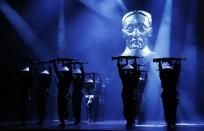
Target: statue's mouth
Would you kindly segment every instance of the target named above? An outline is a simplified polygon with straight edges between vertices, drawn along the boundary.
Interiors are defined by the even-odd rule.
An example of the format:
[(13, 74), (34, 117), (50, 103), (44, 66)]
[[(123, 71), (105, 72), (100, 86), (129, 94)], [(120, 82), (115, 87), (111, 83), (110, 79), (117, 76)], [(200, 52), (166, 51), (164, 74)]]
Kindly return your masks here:
[(143, 40), (140, 38), (136, 39), (134, 38), (130, 40), (130, 44), (131, 48), (136, 49), (134, 48), (142, 49), (143, 45)]

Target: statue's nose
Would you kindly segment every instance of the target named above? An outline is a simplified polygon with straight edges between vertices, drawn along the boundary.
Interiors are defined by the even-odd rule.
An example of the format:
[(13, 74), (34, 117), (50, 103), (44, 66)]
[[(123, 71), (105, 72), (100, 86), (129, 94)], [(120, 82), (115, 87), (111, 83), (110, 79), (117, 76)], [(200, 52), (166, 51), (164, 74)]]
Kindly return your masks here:
[(133, 37), (137, 37), (140, 36), (140, 32), (136, 27), (133, 32)]

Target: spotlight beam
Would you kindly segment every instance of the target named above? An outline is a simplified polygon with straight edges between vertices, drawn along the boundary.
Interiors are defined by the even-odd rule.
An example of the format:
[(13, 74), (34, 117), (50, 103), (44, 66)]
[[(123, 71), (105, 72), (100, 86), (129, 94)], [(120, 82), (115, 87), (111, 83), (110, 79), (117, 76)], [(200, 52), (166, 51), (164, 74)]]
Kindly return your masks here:
[(165, 5), (163, 14), (160, 26), (158, 33), (156, 42), (155, 46), (154, 51), (157, 52), (158, 55), (165, 57), (169, 57), (170, 53), (170, 40), (171, 34), (170, 36), (171, 30), (171, 20), (172, 0), (167, 0)]
[(64, 11), (64, 0), (60, 0), (60, 9), (59, 14), (60, 12), (59, 19), (59, 28), (58, 32), (59, 30), (58, 37), (58, 56), (61, 57), (65, 57), (65, 46), (66, 42), (65, 37), (65, 26)]
[(49, 51), (45, 46), (44, 44), (32, 30), (29, 26), (21, 17), (16, 11), (11, 8), (7, 2), (3, 0), (4, 1), (0, 1), (0, 9), (4, 14), (12, 25), (13, 25), (16, 30), (20, 35), (23, 39), (27, 45), (34, 53), (39, 59), (43, 58), (48, 59), (53, 57), (51, 53)]
[[(161, 94), (161, 84), (158, 72), (154, 69), (156, 69), (159, 67), (157, 65), (151, 62), (150, 67), (150, 69), (149, 76), (154, 78), (150, 78), (147, 82), (145, 89), (145, 94), (149, 100), (147, 100), (146, 110), (148, 119), (151, 120), (157, 119), (155, 120), (161, 120), (163, 117), (163, 111), (160, 94)], [(170, 43), (170, 36), (171, 30), (170, 32), (171, 26), (171, 16), (172, 4), (172, 0), (166, 0), (165, 6), (164, 8), (160, 26), (159, 31), (157, 37), (156, 43), (154, 48), (154, 52), (157, 54), (153, 57), (161, 57), (159, 56), (165, 57), (169, 57)], [(151, 109), (151, 111), (148, 110)]]
[(120, 6), (123, 12), (127, 12), (128, 10), (123, 1), (121, 0), (117, 0), (118, 5)]
[[(113, 1), (107, 0), (100, 1), (92, 0), (79, 0), (80, 2), (86, 6), (91, 9), (98, 14), (103, 17), (110, 21), (120, 21), (121, 17), (120, 15), (121, 13), (119, 8), (126, 8), (124, 4), (122, 5), (121, 4), (123, 3), (119, 2), (121, 3), (119, 4), (118, 1), (114, 0)], [(118, 5), (122, 6), (122, 7), (119, 7)]]

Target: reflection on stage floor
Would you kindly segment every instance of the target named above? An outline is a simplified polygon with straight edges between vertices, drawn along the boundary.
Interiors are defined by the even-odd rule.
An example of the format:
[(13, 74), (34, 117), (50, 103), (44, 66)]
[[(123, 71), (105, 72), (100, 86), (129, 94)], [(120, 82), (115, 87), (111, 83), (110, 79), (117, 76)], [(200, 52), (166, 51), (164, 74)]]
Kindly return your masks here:
[[(67, 121), (66, 124), (65, 128), (62, 130), (126, 130), (125, 125), (125, 121), (121, 120), (122, 121), (108, 121), (92, 122), (82, 121), (80, 125), (75, 126), (72, 121)], [(34, 129), (38, 130), (39, 129), (48, 130), (52, 130), (52, 129), (56, 130), (60, 130), (63, 129), (58, 127), (59, 123), (59, 121), (57, 120), (53, 120), (51, 121), (47, 121), (43, 124), (45, 125), (39, 125), (35, 122), (31, 121), (27, 122), (25, 126), (21, 126), (20, 127), (19, 122), (1, 122), (0, 127), (0, 129), (29, 129), (33, 130)], [(147, 122), (143, 124), (135, 124), (135, 127), (132, 129), (130, 130), (149, 131), (166, 131), (168, 130), (165, 123), (160, 121), (150, 121), (152, 122)], [(204, 122), (188, 123), (190, 122), (180, 122), (182, 123), (177, 123), (175, 128), (173, 128), (173, 130), (178, 131), (187, 131), (185, 130), (192, 131), (203, 131), (204, 129)]]

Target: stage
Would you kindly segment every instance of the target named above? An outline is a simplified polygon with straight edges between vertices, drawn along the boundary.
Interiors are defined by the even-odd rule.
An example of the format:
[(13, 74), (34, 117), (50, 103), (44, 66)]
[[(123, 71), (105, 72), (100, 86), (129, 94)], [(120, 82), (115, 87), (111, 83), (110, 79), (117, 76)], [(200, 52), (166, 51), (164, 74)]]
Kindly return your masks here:
[[(168, 130), (165, 121), (164, 111), (173, 107), (165, 108), (163, 102), (161, 95), (164, 88), (163, 83), (171, 83), (173, 86), (166, 84), (165, 89), (172, 89), (174, 96), (173, 102), (174, 108), (169, 112), (173, 111), (175, 115), (168, 115), (178, 118), (176, 126), (173, 130), (180, 131), (204, 131), (204, 99), (203, 95), (204, 75), (204, 7), (204, 0), (0, 0), (0, 23), (1, 49), (0, 53), (1, 59), (0, 70), (1, 76), (0, 107), (0, 129), (13, 130), (28, 130), (62, 130), (58, 127), (59, 123), (59, 114), (68, 114), (68, 116), (64, 130), (127, 130), (123, 109), (127, 105), (133, 111), (127, 111), (129, 114), (137, 110), (137, 119), (148, 120), (143, 124), (136, 124), (133, 130), (146, 131), (152, 130), (159, 131), (164, 131)], [(166, 79), (161, 78), (160, 71), (161, 67), (159, 63), (165, 64), (163, 69), (171, 69), (177, 66), (175, 78), (171, 76), (172, 72)], [(76, 103), (81, 104), (81, 123), (77, 126), (73, 126), (73, 119)], [(68, 86), (62, 88), (67, 90), (59, 90), (61, 78), (58, 73), (60, 72), (62, 77), (65, 71), (70, 73), (70, 78), (64, 78), (65, 83), (72, 83)], [(134, 103), (123, 100), (123, 91), (124, 87), (130, 88), (134, 87), (134, 90), (125, 94), (125, 96), (134, 96)], [(44, 114), (44, 108), (46, 113), (45, 121), (44, 125), (38, 125), (39, 114)], [(80, 100), (74, 101), (72, 94), (75, 89), (80, 89)], [(74, 85), (77, 74), (80, 74), (84, 80), (80, 82), (80, 87)], [(27, 123), (25, 126), (19, 126), (21, 118), (25, 116)], [(86, 122), (90, 118), (98, 121), (96, 122)], [(61, 106), (68, 113), (60, 111)], [(126, 74), (131, 74), (134, 70), (134, 74), (130, 76)], [(81, 94), (83, 94), (82, 103), (81, 100)], [(62, 103), (59, 98), (63, 98)]]
[[(58, 125), (59, 124), (58, 120), (55, 120), (51, 121), (47, 121), (43, 124), (45, 125), (38, 125), (36, 122), (32, 121), (26, 122), (28, 123), (24, 126), (19, 126), (19, 122), (11, 122), (5, 123), (7, 122), (1, 123), (0, 127), (2, 127), (0, 129), (15, 129), (19, 130), (23, 129), (36, 130), (62, 130), (60, 129), (67, 130), (127, 130), (125, 127), (125, 121), (121, 120), (122, 121), (108, 121), (92, 122), (82, 121), (80, 125), (74, 126), (72, 121), (67, 121), (65, 127), (66, 128), (59, 128)], [(144, 124), (136, 124), (134, 128), (130, 130), (149, 131), (164, 131), (168, 130), (165, 123), (161, 121), (150, 121), (152, 122), (147, 122)], [(192, 131), (203, 131), (204, 129), (204, 122), (191, 123), (187, 122), (180, 122), (182, 123), (177, 123), (175, 128), (171, 129), (171, 130), (182, 131), (187, 131), (185, 130)]]

